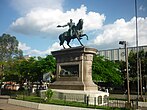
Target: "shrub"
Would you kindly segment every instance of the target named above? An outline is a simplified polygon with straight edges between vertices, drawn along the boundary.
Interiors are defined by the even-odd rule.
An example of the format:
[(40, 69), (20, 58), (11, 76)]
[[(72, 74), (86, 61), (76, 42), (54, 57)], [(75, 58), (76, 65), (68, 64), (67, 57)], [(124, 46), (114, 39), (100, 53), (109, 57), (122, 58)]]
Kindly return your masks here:
[(44, 100), (49, 101), (50, 101), (51, 98), (53, 94), (53, 91), (50, 89), (48, 89), (45, 93), (46, 99)]

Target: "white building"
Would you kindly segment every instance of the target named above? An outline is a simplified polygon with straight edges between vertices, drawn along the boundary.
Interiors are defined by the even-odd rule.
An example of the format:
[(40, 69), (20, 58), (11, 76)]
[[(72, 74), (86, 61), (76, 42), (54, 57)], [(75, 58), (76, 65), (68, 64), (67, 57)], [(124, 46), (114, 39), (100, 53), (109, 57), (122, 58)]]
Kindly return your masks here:
[[(98, 55), (103, 56), (107, 59), (114, 61), (115, 60), (116, 61), (117, 60), (121, 61), (119, 60), (125, 61), (125, 48), (117, 48), (119, 49), (114, 49), (102, 50), (98, 51)], [(146, 52), (147, 52), (147, 45), (145, 46), (139, 46), (138, 50), (140, 51), (143, 50)], [(131, 51), (136, 52), (136, 47), (129, 47), (127, 48), (128, 50), (128, 56), (130, 52)]]

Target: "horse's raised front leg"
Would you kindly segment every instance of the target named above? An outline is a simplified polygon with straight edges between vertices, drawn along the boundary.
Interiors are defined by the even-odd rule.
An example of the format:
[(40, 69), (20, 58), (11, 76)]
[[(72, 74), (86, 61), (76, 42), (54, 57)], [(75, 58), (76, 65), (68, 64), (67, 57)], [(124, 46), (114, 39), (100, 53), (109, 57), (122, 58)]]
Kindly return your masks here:
[(87, 34), (83, 34), (82, 36), (86, 36), (87, 38), (88, 41), (88, 37)]
[(85, 35), (87, 38), (88, 41), (88, 37), (85, 33)]
[(77, 37), (77, 38), (80, 43), (82, 47), (83, 45), (81, 42), (79, 37)]

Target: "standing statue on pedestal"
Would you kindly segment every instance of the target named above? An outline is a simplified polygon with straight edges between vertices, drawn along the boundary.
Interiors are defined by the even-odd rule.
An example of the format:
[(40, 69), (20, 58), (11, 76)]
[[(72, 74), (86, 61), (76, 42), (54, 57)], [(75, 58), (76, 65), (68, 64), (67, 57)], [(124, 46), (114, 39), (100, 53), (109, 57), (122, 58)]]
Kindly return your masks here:
[(80, 19), (78, 23), (77, 24), (76, 26), (75, 23), (73, 23), (72, 19), (70, 19), (70, 23), (69, 21), (66, 25), (61, 26), (61, 25), (56, 26), (59, 27), (64, 27), (69, 26), (69, 27), (68, 31), (65, 32), (59, 35), (60, 45), (61, 46), (62, 44), (64, 49), (65, 48), (63, 44), (64, 44), (64, 41), (67, 41), (67, 45), (71, 48), (71, 46), (69, 44), (71, 40), (72, 39), (73, 39), (77, 38), (81, 45), (83, 46), (83, 45), (80, 40), (83, 39), (80, 37), (86, 36), (88, 41), (88, 36), (85, 34), (83, 34), (83, 29), (82, 31), (83, 25), (83, 19)]

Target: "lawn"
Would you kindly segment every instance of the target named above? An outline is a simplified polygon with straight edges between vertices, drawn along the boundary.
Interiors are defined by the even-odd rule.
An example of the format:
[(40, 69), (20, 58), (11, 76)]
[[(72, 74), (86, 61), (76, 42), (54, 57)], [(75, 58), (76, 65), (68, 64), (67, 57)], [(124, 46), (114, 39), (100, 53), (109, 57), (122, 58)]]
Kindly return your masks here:
[(29, 96), (21, 95), (17, 95), (16, 99), (18, 100), (22, 100), (27, 101), (39, 103), (50, 104), (60, 105), (67, 106), (79, 107), (84, 108), (93, 108), (97, 109), (112, 110), (128, 110), (125, 108), (115, 108), (117, 107), (113, 108), (115, 107), (111, 108), (113, 107), (103, 106), (89, 105), (88, 105), (83, 102), (70, 101), (62, 100), (54, 100), (56, 99), (44, 100), (43, 98), (35, 96)]

